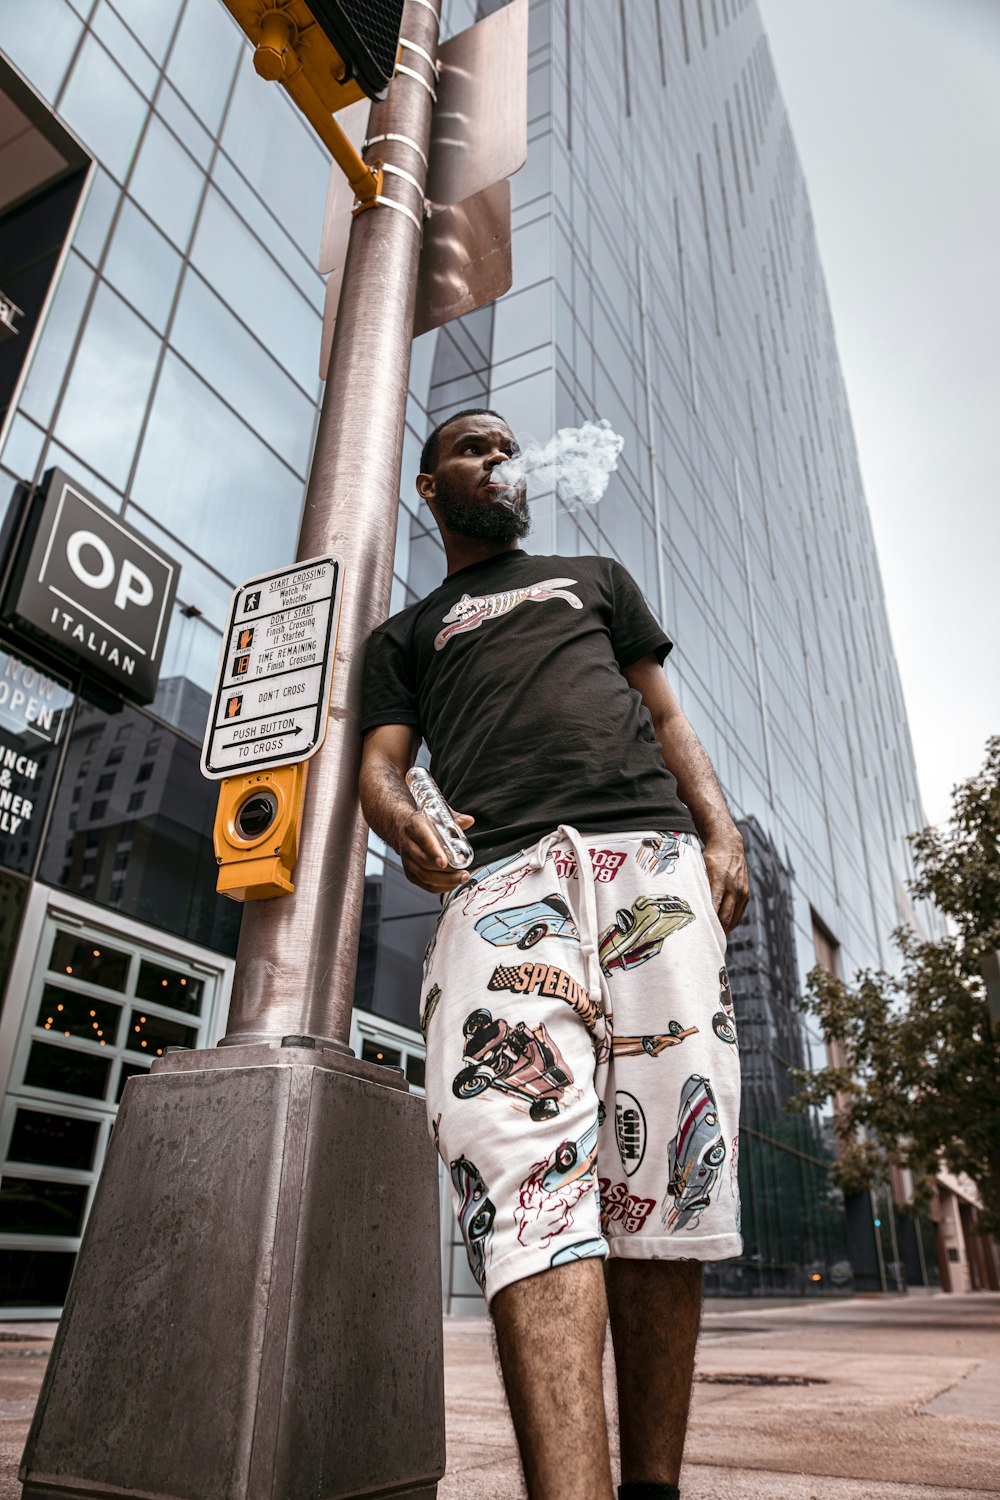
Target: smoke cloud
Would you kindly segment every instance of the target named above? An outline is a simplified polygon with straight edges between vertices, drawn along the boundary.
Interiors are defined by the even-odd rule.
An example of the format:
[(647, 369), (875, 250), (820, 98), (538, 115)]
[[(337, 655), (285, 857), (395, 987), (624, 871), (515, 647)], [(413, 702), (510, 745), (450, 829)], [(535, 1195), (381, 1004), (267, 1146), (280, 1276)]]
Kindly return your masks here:
[[(607, 419), (600, 419), (577, 428), (561, 428), (544, 445), (528, 438), (521, 453), (501, 463), (493, 470), (493, 482), (515, 489), (526, 483), (529, 491), (528, 498), (554, 490), (558, 501), (570, 511), (597, 504), (605, 492), (611, 474), (624, 445), (624, 438), (613, 431)], [(498, 495), (499, 500), (513, 508), (516, 499), (513, 495), (508, 499)]]

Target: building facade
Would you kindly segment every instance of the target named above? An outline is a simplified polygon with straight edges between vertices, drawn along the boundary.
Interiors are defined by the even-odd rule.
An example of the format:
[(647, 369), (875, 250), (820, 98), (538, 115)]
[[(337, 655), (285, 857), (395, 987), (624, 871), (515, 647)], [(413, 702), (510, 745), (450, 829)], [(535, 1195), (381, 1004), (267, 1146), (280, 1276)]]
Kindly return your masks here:
[[(536, 438), (598, 415), (626, 438), (620, 465), (598, 507), (573, 513), (538, 496), (530, 550), (620, 558), (675, 641), (667, 674), (713, 760), (746, 838), (756, 898), (731, 947), (731, 980), (746, 1081), (741, 1157), (745, 1257), (712, 1270), (708, 1289), (727, 1293), (826, 1292), (890, 1283), (871, 1205), (846, 1205), (829, 1188), (830, 1122), (788, 1115), (789, 1069), (826, 1060), (796, 1001), (817, 956), (843, 971), (888, 960), (886, 937), (910, 912), (906, 833), (922, 825), (911, 747), (806, 191), (755, 0), (531, 0), (528, 163), (512, 181), (514, 288), (498, 302), (414, 341), (391, 608), (415, 601), (442, 580), (444, 551), (413, 486), (425, 432), (450, 409), (484, 403)], [(0, 291), (18, 310), (17, 333), (0, 343), (4, 557), (16, 557), (26, 494), (56, 467), (180, 567), (156, 698), (146, 705), (94, 686), (82, 664), (53, 656), (9, 621), (0, 627), (0, 739), (31, 817), (0, 829), (0, 1087), (0, 1307), (37, 1314), (59, 1308), (122, 1087), (159, 1049), (213, 1043), (223, 1031), (240, 910), (215, 894), (210, 832), (216, 793), (198, 774), (198, 756), (231, 588), (292, 558), (317, 414), (324, 281), (316, 270), (329, 163), (283, 95), (256, 79), (243, 39), (218, 0), (34, 0), (1, 18), (0, 162), (17, 164), (0, 195)], [(370, 839), (352, 1040), (356, 1050), (423, 1083), (423, 1041), (416, 1020), (422, 955), (434, 927), (437, 903), (406, 882), (394, 854)], [(445, 1291), (452, 1310), (476, 1309), (479, 1296), (445, 1211)], [(499, 7), (486, 0), (444, 0), (445, 36)]]

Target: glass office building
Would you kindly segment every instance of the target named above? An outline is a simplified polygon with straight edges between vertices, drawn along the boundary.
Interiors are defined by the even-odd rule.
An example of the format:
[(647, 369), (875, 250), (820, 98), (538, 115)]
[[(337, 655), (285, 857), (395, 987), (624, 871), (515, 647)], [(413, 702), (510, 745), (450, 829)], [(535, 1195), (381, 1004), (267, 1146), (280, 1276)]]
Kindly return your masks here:
[[(845, 1205), (829, 1187), (830, 1122), (788, 1116), (789, 1068), (825, 1059), (796, 1002), (816, 956), (844, 971), (888, 960), (886, 936), (909, 910), (905, 834), (922, 823), (908, 732), (805, 187), (754, 0), (531, 0), (528, 163), (512, 181), (514, 288), (501, 300), (414, 343), (391, 608), (419, 599), (444, 576), (444, 552), (412, 488), (425, 431), (451, 409), (485, 403), (536, 437), (599, 415), (626, 438), (620, 466), (597, 509), (573, 514), (540, 497), (529, 549), (619, 557), (675, 640), (669, 679), (713, 759), (747, 840), (756, 899), (731, 948), (731, 978), (746, 1082), (741, 1160), (746, 1255), (710, 1273), (718, 1292), (836, 1291), (876, 1282), (891, 1261), (918, 1264), (920, 1247), (877, 1242), (867, 1204)], [(16, 554), (25, 492), (56, 466), (181, 568), (155, 701), (136, 707), (45, 652), (10, 623), (0, 626), (0, 752), (34, 774), (0, 833), (0, 1087), (0, 1307), (38, 1314), (59, 1308), (125, 1080), (169, 1045), (211, 1045), (223, 1031), (240, 908), (215, 896), (211, 833), (216, 791), (198, 773), (198, 754), (230, 591), (242, 579), (292, 559), (321, 390), (318, 369), (324, 286), (316, 267), (328, 173), (326, 156), (281, 93), (256, 79), (243, 38), (218, 0), (39, 0), (0, 10), (0, 290), (16, 330), (0, 342), (1, 470), (5, 557)], [(406, 882), (393, 854), (370, 841), (352, 1042), (356, 1050), (423, 1080), (423, 1041), (416, 1022), (421, 960), (437, 904)], [(478, 1293), (445, 1214), (447, 1306), (475, 1311)], [(488, 0), (444, 0), (445, 36), (499, 7)]]

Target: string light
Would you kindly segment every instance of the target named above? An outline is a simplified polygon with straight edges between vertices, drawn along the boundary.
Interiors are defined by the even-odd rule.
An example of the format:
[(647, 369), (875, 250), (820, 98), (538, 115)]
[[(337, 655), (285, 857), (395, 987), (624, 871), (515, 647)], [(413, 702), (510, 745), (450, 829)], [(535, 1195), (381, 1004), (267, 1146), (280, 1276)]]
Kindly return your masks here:
[(67, 974), (72, 974), (73, 970), (72, 971), (72, 966), (66, 966), (66, 970), (65, 970)]
[(63, 1011), (64, 1007), (63, 1003), (59, 1003), (56, 1008), (58, 1012)]
[(89, 1013), (90, 1017), (95, 1017), (96, 1015), (96, 1010), (91, 1009)]
[(144, 1038), (140, 1043), (140, 1047), (144, 1048), (147, 1046), (147, 1042)]
[(97, 949), (93, 949), (93, 956), (99, 958), (101, 955), (101, 950)]

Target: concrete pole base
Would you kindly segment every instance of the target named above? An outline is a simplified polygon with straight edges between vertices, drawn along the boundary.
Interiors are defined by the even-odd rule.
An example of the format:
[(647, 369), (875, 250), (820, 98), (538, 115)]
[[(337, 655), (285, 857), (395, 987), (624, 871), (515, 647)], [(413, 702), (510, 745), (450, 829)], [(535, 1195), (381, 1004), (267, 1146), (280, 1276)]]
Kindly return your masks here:
[(127, 1495), (162, 1500), (331, 1500), (362, 1495), (371, 1500), (432, 1500), (445, 1465), (441, 1293), (436, 1168), (421, 1101), (394, 1075), (332, 1052), (250, 1047), (172, 1055), (127, 1085), (20, 1469), (24, 1500), (100, 1500)]

